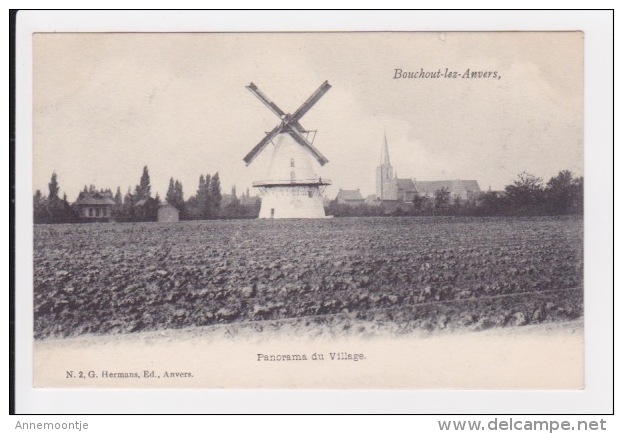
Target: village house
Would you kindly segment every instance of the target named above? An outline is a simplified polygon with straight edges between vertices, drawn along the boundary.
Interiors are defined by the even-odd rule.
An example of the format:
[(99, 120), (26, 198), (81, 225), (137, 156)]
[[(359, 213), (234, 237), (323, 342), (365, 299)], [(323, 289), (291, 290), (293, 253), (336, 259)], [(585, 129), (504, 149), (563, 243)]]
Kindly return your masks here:
[(340, 204), (355, 205), (355, 206), (363, 204), (365, 200), (361, 194), (359, 189), (355, 190), (346, 190), (340, 189), (336, 198), (337, 203)]
[(115, 204), (115, 203), (110, 192), (98, 191), (82, 191), (74, 204), (78, 211), (78, 215), (81, 221), (106, 222), (110, 220), (112, 213), (112, 208)]

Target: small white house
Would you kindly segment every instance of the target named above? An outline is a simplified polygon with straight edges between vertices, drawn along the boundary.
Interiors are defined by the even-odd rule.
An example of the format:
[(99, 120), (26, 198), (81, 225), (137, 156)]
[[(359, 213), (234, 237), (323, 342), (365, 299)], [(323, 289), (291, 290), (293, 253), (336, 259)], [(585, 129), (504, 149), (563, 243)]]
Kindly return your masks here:
[(169, 204), (165, 204), (159, 207), (158, 214), (158, 222), (179, 222), (179, 211), (173, 206)]

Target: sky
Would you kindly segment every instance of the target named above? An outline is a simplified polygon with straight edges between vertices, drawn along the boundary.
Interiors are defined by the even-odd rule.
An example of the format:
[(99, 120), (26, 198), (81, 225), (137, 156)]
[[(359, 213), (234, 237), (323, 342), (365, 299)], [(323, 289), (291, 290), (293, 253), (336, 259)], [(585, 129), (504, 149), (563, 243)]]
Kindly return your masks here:
[[(383, 137), (387, 135), (391, 162), (399, 177), (421, 180), (476, 179), (482, 189), (501, 190), (524, 170), (546, 180), (564, 169), (583, 176), (583, 34), (579, 32), (383, 32), (322, 33), (40, 33), (33, 36), (33, 187), (47, 194), (50, 177), (55, 170), (61, 190), (72, 203), (85, 184), (115, 190), (120, 185), (122, 194), (139, 183), (143, 166), (148, 165), (153, 192), (165, 197), (170, 177), (181, 180), (186, 198), (195, 193), (200, 175), (219, 173), (224, 194), (235, 184), (239, 193), (267, 176), (271, 144), (247, 167), (242, 159), (280, 120), (244, 87), (252, 81), (284, 111), (292, 114), (325, 79), (333, 86), (300, 121), (307, 130), (317, 130), (314, 144), (330, 161), (324, 167), (315, 166), (318, 175), (333, 182), (325, 194), (334, 198), (339, 189), (360, 189), (364, 197), (375, 192), (375, 171), (380, 159)], [(405, 71), (496, 71), (499, 79), (427, 78), (395, 79), (396, 67)]]

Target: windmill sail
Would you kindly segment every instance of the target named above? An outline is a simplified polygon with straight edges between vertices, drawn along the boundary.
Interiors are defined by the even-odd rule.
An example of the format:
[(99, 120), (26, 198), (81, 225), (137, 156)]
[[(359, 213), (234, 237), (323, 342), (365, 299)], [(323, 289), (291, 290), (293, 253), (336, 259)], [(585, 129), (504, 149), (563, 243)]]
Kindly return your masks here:
[(297, 121), (303, 117), (311, 108), (332, 86), (326, 80), (301, 106), (292, 116)]
[(243, 159), (248, 166), (257, 156), (271, 141), (275, 137), (281, 132), (283, 128), (283, 124), (281, 124), (276, 127), (263, 138)]
[[(262, 92), (259, 89), (255, 84), (251, 82), (246, 88), (282, 120), (287, 116), (275, 103)], [(291, 119), (290, 123), (293, 127), (297, 128), (300, 132), (305, 132), (304, 128), (300, 125), (296, 119)]]
[(246, 88), (252, 93), (272, 111), (281, 118), (287, 114), (284, 112), (273, 102), (264, 94), (263, 94), (255, 84), (251, 82)]
[(282, 110), (260, 90), (252, 81), (246, 88), (274, 113), (281, 119), (281, 123), (265, 136), (243, 159), (248, 166), (264, 148), (280, 133), (287, 133), (298, 143), (304, 148), (308, 150), (321, 165), (327, 164), (328, 159), (321, 154), (307, 139), (304, 134), (307, 132), (298, 121), (308, 112), (311, 108), (332, 86), (326, 81), (291, 115), (286, 113)]
[(328, 159), (321, 154), (303, 135), (294, 129), (289, 129), (288, 132), (296, 141), (310, 152), (314, 156), (321, 166), (327, 163)]

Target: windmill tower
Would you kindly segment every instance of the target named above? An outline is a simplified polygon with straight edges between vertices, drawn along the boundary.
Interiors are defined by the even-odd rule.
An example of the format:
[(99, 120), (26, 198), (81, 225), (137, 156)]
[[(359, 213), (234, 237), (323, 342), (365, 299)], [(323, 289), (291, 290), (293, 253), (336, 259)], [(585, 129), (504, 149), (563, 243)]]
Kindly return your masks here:
[(330, 181), (317, 176), (312, 166), (311, 156), (322, 166), (329, 161), (313, 146), (315, 133), (304, 129), (299, 121), (311, 108), (332, 86), (326, 81), (292, 114), (285, 113), (252, 83), (247, 88), (274, 113), (280, 118), (281, 122), (262, 139), (244, 158), (247, 167), (267, 145), (272, 142), (274, 146), (268, 176), (265, 180), (253, 182), (253, 187), (259, 188), (262, 200), (259, 218), (325, 218), (322, 193)]

